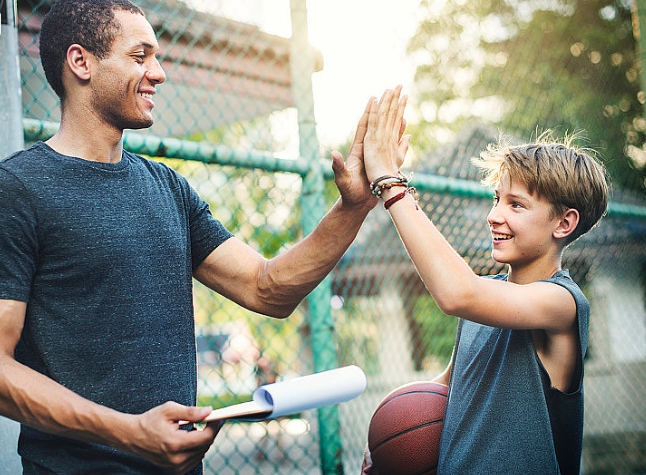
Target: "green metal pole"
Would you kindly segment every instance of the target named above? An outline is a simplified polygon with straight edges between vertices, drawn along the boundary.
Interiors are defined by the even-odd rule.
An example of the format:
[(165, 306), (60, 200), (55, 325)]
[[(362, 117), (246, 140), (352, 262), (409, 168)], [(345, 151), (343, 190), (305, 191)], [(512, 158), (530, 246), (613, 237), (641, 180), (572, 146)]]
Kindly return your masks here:
[[(304, 177), (301, 201), (303, 230), (306, 235), (313, 230), (325, 212), (324, 191), (324, 172), (319, 159), (319, 147), (314, 116), (314, 105), (311, 79), (314, 69), (314, 58), (308, 37), (306, 0), (290, 0), (292, 33), (290, 59), (294, 100), (298, 112), (300, 151), (300, 155), (313, 165)], [(328, 277), (307, 297), (308, 304), (314, 371), (320, 372), (337, 366), (335, 340), (330, 308), (331, 290), (331, 282)], [(339, 413), (336, 406), (318, 409), (319, 435), (319, 446), (321, 461), (321, 470), (323, 475), (343, 474), (341, 433)]]

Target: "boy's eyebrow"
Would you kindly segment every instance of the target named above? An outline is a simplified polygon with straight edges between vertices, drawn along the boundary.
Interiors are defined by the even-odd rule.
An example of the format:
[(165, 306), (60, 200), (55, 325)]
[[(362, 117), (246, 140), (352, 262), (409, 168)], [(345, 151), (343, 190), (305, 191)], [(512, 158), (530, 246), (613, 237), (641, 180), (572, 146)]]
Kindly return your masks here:
[(531, 196), (527, 194), (509, 193), (508, 195), (509, 197), (510, 198), (514, 200), (527, 200)]
[[(505, 196), (513, 200), (526, 200), (531, 197), (529, 194), (521, 193), (517, 193), (507, 192), (509, 193), (505, 193)], [(495, 196), (499, 196), (500, 192), (498, 188), (495, 188), (493, 191)]]

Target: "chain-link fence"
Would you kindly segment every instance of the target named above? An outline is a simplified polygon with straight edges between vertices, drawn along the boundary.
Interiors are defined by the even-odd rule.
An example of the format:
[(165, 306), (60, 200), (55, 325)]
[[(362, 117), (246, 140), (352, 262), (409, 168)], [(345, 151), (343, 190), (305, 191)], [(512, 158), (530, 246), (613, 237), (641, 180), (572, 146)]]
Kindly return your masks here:
[[(398, 385), (415, 380), (430, 380), (448, 361), (455, 336), (456, 320), (442, 315), (424, 289), (385, 211), (379, 208), (371, 213), (356, 241), (329, 278), (286, 320), (273, 320), (243, 310), (197, 283), (195, 287), (200, 403), (217, 407), (248, 400), (256, 385), (348, 364), (360, 365), (368, 376), (368, 388), (361, 397), (340, 406), (263, 423), (227, 422), (205, 461), (205, 474), (280, 474), (358, 473), (370, 417), (381, 398)], [(328, 165), (322, 161), (314, 125), (310, 77), (313, 71), (322, 69), (322, 58), (305, 41), (305, 1), (291, 1), (292, 39), (263, 32), (261, 2), (139, 0), (159, 38), (167, 80), (156, 96), (155, 123), (149, 130), (126, 134), (125, 147), (164, 161), (184, 175), (210, 204), (215, 216), (242, 239), (268, 257), (288, 247), (310, 231), (334, 197)], [(616, 194), (604, 223), (566, 250), (565, 263), (592, 303), (590, 346), (586, 364), (586, 415), (583, 470), (586, 474), (646, 474), (646, 245), (646, 216), (643, 195), (627, 199)], [(421, 204), (446, 237), (478, 274), (500, 271), (489, 257), (490, 239), (485, 219), (491, 192), (482, 188), (468, 160), (499, 136), (487, 126), (468, 126), (458, 134), (454, 143), (435, 148), (427, 157), (418, 157), (413, 182), (421, 193)], [(18, 0), (20, 61), (26, 142), (50, 137), (60, 117), (56, 97), (46, 83), (38, 60), (38, 27), (51, 1)], [(528, 98), (535, 110), (540, 110), (542, 97)]]

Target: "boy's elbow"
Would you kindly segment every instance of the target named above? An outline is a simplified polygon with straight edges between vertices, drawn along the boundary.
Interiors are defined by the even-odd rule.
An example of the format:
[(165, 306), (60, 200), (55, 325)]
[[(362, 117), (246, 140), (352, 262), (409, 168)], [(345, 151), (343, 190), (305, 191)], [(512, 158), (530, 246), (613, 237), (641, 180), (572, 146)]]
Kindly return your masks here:
[(461, 306), (461, 297), (457, 294), (452, 292), (442, 296), (436, 296), (435, 299), (437, 305), (442, 312), (447, 315), (454, 315), (460, 310)]
[(472, 300), (469, 293), (462, 289), (455, 289), (435, 298), (437, 306), (444, 314), (453, 316), (460, 317), (469, 312)]
[(445, 302), (436, 302), (439, 308), (444, 314), (452, 316), (457, 316), (460, 312), (459, 313), (460, 307), (455, 300), (448, 300)]

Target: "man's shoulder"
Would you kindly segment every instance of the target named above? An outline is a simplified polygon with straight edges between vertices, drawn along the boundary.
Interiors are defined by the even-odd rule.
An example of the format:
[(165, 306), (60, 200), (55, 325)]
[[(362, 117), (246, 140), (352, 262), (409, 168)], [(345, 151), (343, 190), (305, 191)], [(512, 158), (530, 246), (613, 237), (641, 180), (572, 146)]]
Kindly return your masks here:
[(41, 175), (43, 174), (43, 169), (49, 161), (47, 159), (47, 149), (39, 142), (23, 150), (17, 151), (0, 161), (0, 180), (2, 180), (2, 187), (7, 188), (12, 184), (25, 183), (30, 181), (30, 177)]
[(16, 151), (0, 161), (0, 168), (8, 170), (21, 167), (29, 163), (33, 163), (34, 160), (47, 154), (47, 149), (43, 146), (42, 142), (38, 142), (22, 150)]
[(151, 159), (130, 151), (123, 149), (123, 159), (127, 160), (133, 164), (155, 172), (174, 176), (179, 175), (176, 171), (166, 164), (158, 160)]

